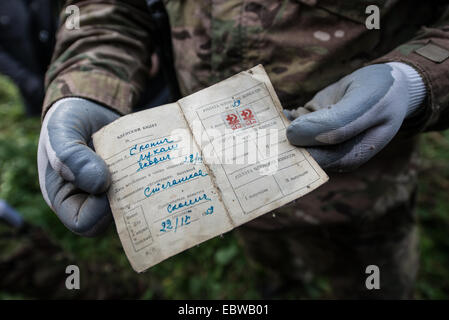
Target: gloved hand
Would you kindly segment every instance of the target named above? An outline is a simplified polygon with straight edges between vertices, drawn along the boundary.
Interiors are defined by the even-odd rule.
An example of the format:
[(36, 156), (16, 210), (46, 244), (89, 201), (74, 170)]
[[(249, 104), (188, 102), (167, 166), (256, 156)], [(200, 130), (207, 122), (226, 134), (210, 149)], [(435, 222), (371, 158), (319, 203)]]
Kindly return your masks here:
[(65, 98), (56, 102), (47, 113), (42, 124), (38, 149), (38, 167), (40, 187), (45, 200), (66, 227), (75, 233), (86, 236), (92, 236), (101, 232), (111, 221), (111, 211), (107, 197), (105, 193), (111, 182), (110, 174), (106, 163), (93, 150), (91, 135), (101, 128), (119, 117), (116, 113), (91, 101), (79, 98)]
[(410, 66), (403, 63), (394, 62), (392, 63), (372, 65), (359, 69), (319, 92), (305, 106), (292, 111), (286, 110), (285, 114), (292, 122), (287, 130), (287, 137), (293, 145), (305, 147), (323, 168), (339, 172), (352, 170), (358, 167), (370, 159), (388, 144), (398, 131), (405, 118), (417, 110), (425, 98), (425, 86), (419, 73)]

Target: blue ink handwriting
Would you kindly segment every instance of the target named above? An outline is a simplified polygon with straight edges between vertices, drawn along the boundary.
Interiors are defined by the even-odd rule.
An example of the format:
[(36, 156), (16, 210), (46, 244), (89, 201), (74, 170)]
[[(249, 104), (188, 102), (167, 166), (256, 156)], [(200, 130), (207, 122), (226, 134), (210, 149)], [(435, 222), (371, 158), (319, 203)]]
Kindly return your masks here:
[(190, 154), (190, 155), (185, 157), (184, 162), (187, 163), (202, 163), (202, 158), (201, 156), (197, 151), (196, 154)]
[(204, 215), (209, 215), (213, 213), (214, 211), (214, 206), (209, 207), (205, 212)]
[(138, 172), (146, 168), (157, 164), (171, 159), (170, 156), (170, 154), (165, 155), (167, 156), (159, 157), (154, 157), (153, 159), (149, 159), (146, 161), (138, 162), (139, 164), (139, 168), (137, 169), (137, 173)]
[(203, 173), (201, 169), (198, 170), (186, 176), (177, 179), (169, 180), (162, 184), (158, 183), (154, 187), (150, 188), (151, 187), (146, 187), (144, 190), (144, 194), (146, 197), (150, 197), (152, 195), (161, 191), (162, 190), (167, 189), (182, 183), (193, 179), (197, 177), (203, 177), (208, 175), (208, 173)]
[(183, 201), (185, 202), (180, 202), (176, 204), (170, 204), (167, 206), (167, 210), (170, 214), (171, 213), (176, 210), (186, 207), (191, 206), (203, 200), (210, 201), (212, 200), (205, 194), (202, 195), (191, 199)]
[(164, 147), (156, 148), (152, 150), (148, 151), (148, 153), (144, 154), (140, 154), (138, 162), (144, 161), (145, 160), (149, 160), (151, 157), (159, 154), (168, 152), (174, 150), (178, 148), (178, 144), (174, 144)]
[(141, 152), (147, 149), (157, 147), (166, 143), (169, 144), (175, 142), (167, 138), (163, 138), (165, 139), (158, 140), (154, 142), (139, 145), (139, 148), (137, 144), (130, 148), (129, 153), (131, 156)]
[(172, 219), (167, 219), (163, 221), (162, 220), (160, 232), (167, 232), (172, 230), (176, 232), (179, 226), (180, 227), (190, 224), (191, 223), (190, 219), (192, 218), (188, 215), (184, 215), (184, 216), (177, 217)]

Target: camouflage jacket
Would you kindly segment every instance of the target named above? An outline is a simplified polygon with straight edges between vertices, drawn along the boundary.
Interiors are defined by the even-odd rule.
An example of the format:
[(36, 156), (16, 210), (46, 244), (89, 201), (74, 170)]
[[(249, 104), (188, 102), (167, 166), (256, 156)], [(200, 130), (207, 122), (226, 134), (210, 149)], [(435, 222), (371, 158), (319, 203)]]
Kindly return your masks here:
[[(285, 108), (297, 107), (309, 100), (316, 92), (347, 74), (367, 64), (400, 61), (410, 64), (421, 73), (428, 91), (425, 107), (404, 125), (414, 132), (447, 128), (449, 124), (449, 35), (449, 5), (442, 1), (404, 0), (196, 0), (164, 0), (170, 19), (175, 67), (182, 94), (186, 95), (208, 86), (231, 75), (260, 63), (264, 65)], [(80, 10), (80, 28), (71, 30), (64, 26), (69, 15), (63, 11), (53, 61), (47, 73), (47, 90), (43, 113), (58, 99), (70, 96), (84, 97), (101, 103), (123, 114), (131, 112), (145, 84), (150, 66), (150, 55), (153, 50), (153, 22), (144, 0), (71, 0), (67, 4), (76, 4)], [(365, 11), (368, 4), (376, 4), (380, 9), (380, 29), (369, 30), (364, 23), (369, 15)]]

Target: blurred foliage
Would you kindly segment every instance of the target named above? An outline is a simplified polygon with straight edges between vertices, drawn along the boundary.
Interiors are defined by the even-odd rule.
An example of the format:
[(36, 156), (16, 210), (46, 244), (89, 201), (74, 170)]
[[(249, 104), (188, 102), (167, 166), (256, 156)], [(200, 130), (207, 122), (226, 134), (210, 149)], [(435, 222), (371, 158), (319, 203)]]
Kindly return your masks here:
[(436, 132), (426, 134), (421, 142), (421, 146), (423, 161), (420, 175), (419, 194), (419, 203), (417, 211), (420, 225), (420, 236), (421, 261), (419, 279), (417, 285), (416, 294), (417, 298), (428, 299), (449, 299), (449, 132), (447, 129), (444, 133)]
[[(262, 284), (268, 281), (264, 270), (248, 262), (236, 237), (232, 232), (209, 241), (173, 257), (141, 274), (136, 274), (129, 265), (115, 230), (112, 226), (105, 235), (94, 239), (78, 237), (67, 231), (44, 202), (40, 192), (37, 173), (36, 158), (40, 120), (25, 118), (19, 94), (16, 89), (7, 79), (0, 77), (0, 197), (22, 213), (29, 226), (25, 231), (14, 231), (0, 223), (0, 261), (7, 261), (8, 270), (0, 270), (0, 277), (6, 280), (6, 287), (0, 287), (0, 299), (39, 298), (121, 298), (166, 299), (246, 299), (261, 298)], [(421, 177), (418, 212), (421, 229), (421, 267), (416, 289), (416, 297), (424, 299), (449, 299), (449, 132), (425, 134), (422, 139), (423, 164)], [(76, 264), (83, 270), (82, 285), (87, 290), (69, 291), (64, 287), (65, 267), (69, 264)], [(328, 297), (329, 287), (325, 280), (319, 279), (301, 289), (302, 293), (282, 297), (303, 298), (313, 298)], [(26, 267), (16, 262), (20, 258), (30, 262)]]

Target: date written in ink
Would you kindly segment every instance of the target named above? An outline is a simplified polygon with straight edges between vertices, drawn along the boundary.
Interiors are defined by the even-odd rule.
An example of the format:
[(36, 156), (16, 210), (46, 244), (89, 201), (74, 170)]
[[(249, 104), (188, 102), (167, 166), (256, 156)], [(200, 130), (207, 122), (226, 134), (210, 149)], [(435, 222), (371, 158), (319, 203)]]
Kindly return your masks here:
[(184, 215), (167, 219), (163, 221), (162, 220), (160, 232), (165, 233), (171, 231), (176, 232), (178, 228), (180, 228), (187, 225), (191, 223), (191, 216), (186, 214)]

